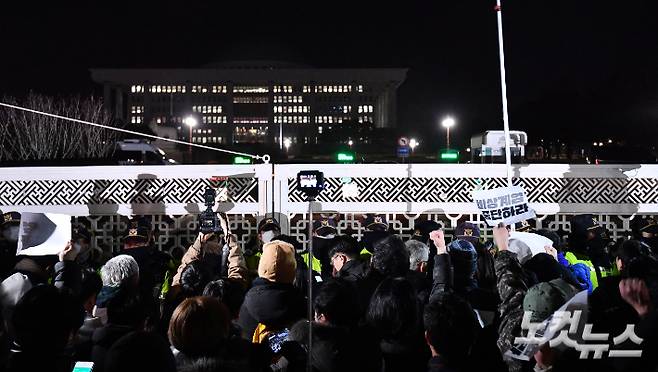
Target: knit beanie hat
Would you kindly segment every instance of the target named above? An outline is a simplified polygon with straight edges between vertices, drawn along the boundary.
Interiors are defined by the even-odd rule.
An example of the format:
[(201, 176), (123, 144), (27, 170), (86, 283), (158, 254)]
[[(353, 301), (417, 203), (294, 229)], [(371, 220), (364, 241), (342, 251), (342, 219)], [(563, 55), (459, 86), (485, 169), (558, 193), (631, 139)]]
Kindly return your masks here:
[(264, 245), (258, 268), (258, 276), (273, 282), (281, 283), (292, 284), (296, 275), (296, 269), (295, 250), (292, 245), (279, 240), (276, 240)]

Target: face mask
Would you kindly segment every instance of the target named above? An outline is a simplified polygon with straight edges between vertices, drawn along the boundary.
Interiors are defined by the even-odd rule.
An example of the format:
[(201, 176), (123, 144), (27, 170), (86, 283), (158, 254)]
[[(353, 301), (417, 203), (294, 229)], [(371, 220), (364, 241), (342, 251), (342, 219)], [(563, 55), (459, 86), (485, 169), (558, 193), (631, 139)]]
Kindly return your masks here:
[(261, 238), (264, 244), (271, 242), (276, 236), (277, 235), (278, 235), (276, 231), (272, 230), (268, 231), (266, 231), (261, 233)]
[(11, 226), (9, 227), (4, 229), (2, 233), (4, 239), (10, 242), (14, 243), (18, 241), (19, 230), (19, 226)]

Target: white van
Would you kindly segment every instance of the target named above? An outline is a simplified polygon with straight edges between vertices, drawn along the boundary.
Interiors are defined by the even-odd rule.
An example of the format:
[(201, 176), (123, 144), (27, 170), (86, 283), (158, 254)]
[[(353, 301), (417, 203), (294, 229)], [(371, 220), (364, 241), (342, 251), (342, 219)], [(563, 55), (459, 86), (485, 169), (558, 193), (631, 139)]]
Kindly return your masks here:
[(153, 145), (148, 140), (134, 139), (129, 139), (117, 142), (114, 156), (120, 165), (169, 165), (176, 164), (176, 161), (168, 158), (163, 150)]

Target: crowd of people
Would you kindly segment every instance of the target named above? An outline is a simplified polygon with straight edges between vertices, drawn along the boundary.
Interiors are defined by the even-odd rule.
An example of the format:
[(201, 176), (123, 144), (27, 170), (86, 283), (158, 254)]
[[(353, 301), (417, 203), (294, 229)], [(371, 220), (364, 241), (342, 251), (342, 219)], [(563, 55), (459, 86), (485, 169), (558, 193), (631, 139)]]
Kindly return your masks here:
[[(242, 248), (223, 214), (219, 214), (222, 233), (200, 233), (179, 261), (155, 248), (150, 219), (142, 217), (131, 220), (121, 251), (107, 261), (90, 252), (91, 234), (82, 226), (74, 227), (71, 240), (57, 256), (16, 256), (20, 214), (12, 212), (3, 214), (0, 244), (0, 319), (0, 369), (13, 372), (36, 371), (70, 372), (77, 361), (93, 362), (93, 372), (168, 371), (202, 372), (227, 371), (364, 371), (558, 371), (594, 368), (598, 371), (650, 371), (658, 366), (656, 343), (658, 320), (656, 312), (658, 225), (651, 217), (634, 218), (634, 236), (613, 241), (604, 227), (590, 215), (572, 216), (567, 237), (524, 221), (513, 227), (500, 225), (493, 229), (493, 241), (483, 240), (478, 223), (460, 222), (449, 242), (440, 224), (429, 220), (416, 223), (414, 235), (406, 241), (392, 233), (384, 215), (367, 215), (360, 239), (338, 233), (335, 220), (323, 218), (314, 222), (312, 255), (293, 237), (284, 235), (277, 219), (268, 216), (259, 222), (256, 236)], [(561, 345), (542, 340), (526, 358), (519, 357), (519, 338), (529, 336), (529, 326), (549, 319), (575, 296), (586, 295), (586, 308), (578, 324), (587, 324), (579, 339)], [(551, 241), (539, 252), (522, 239), (512, 238), (510, 230), (535, 234)], [(598, 358), (591, 352), (584, 359), (581, 345), (607, 344), (604, 355)], [(640, 350), (640, 356), (612, 357), (611, 350)]]

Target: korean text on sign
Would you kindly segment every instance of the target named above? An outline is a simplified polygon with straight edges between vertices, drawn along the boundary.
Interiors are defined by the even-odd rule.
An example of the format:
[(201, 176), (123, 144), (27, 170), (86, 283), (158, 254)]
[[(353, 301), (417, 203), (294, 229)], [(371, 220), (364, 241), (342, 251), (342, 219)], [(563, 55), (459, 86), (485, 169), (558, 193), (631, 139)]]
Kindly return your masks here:
[(473, 191), (473, 199), (483, 217), (489, 226), (495, 226), (501, 222), (507, 225), (536, 217), (534, 211), (529, 208), (526, 196), (524, 190), (519, 186), (514, 186), (487, 190), (481, 190)]

